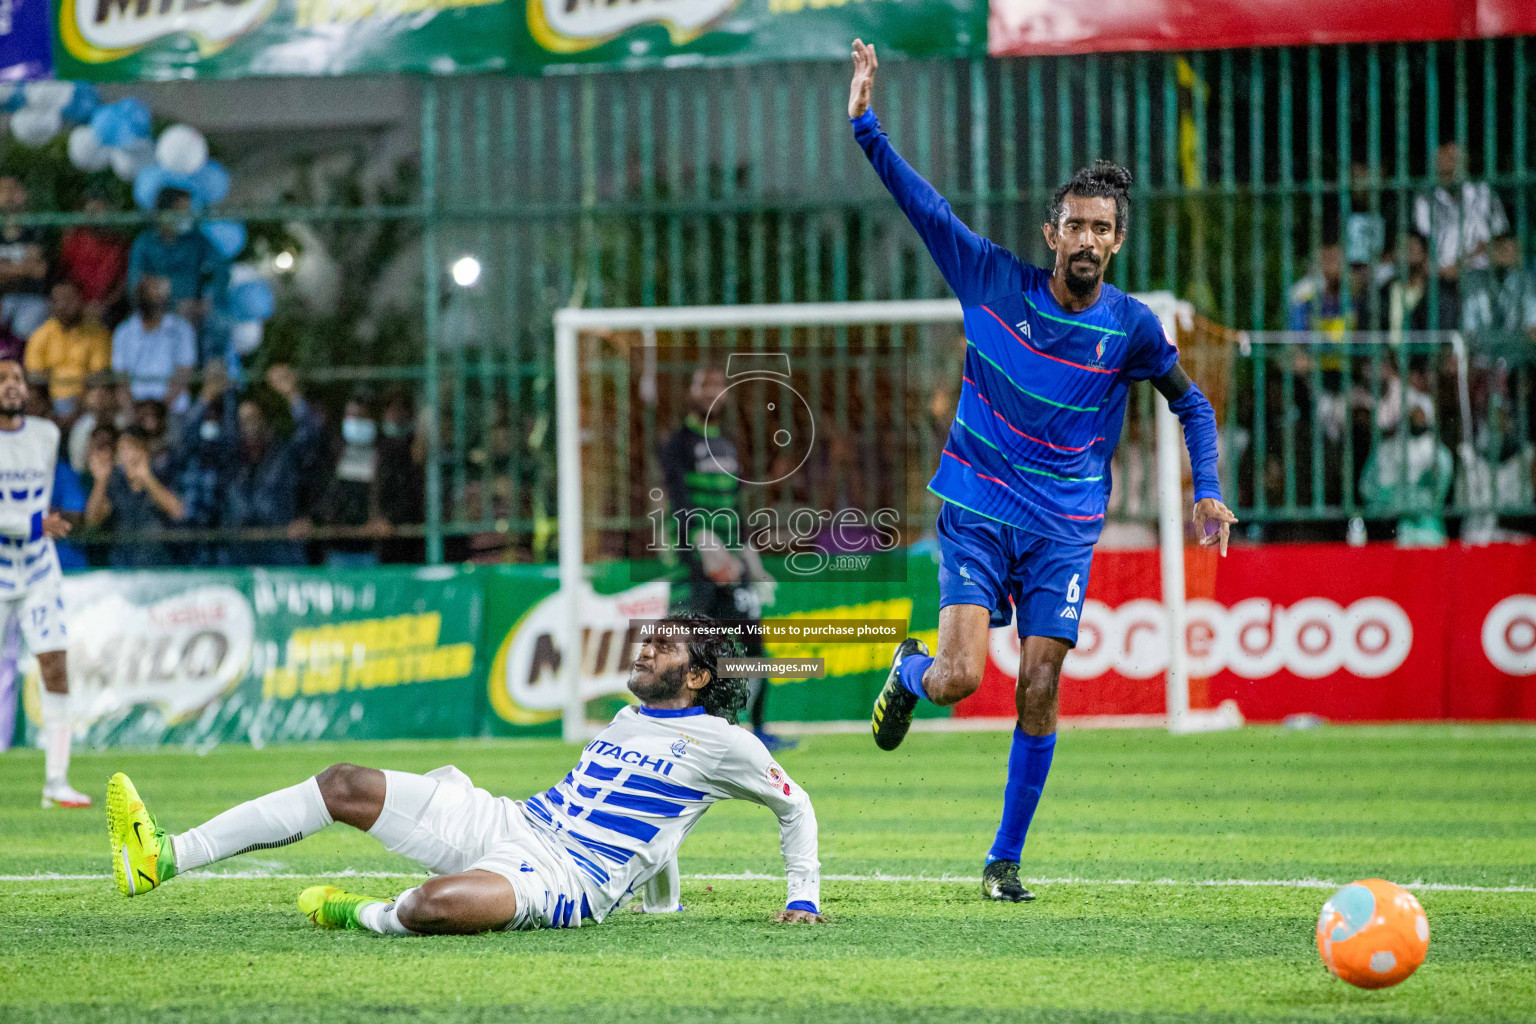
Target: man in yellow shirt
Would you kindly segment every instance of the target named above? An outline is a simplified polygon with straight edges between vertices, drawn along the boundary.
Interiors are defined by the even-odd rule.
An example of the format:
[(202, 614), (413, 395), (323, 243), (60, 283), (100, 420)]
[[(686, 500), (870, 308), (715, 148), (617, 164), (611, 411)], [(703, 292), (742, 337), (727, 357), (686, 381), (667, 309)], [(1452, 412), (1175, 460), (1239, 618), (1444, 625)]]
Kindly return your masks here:
[(51, 317), (33, 333), (26, 349), (25, 368), (33, 379), (47, 383), (55, 410), (61, 417), (73, 415), (88, 376), (111, 367), (111, 337), (104, 328), (84, 317), (85, 304), (75, 284), (65, 281), (54, 286), (51, 295)]

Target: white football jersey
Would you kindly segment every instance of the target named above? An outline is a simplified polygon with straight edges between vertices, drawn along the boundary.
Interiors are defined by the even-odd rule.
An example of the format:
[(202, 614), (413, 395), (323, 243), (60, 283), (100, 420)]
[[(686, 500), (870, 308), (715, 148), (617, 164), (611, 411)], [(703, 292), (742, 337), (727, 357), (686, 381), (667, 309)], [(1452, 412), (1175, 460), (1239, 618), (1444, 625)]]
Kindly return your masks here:
[(26, 416), (20, 429), (13, 431), (0, 431), (0, 600), (17, 597), (50, 575), (59, 572), (53, 542), (42, 533), (42, 523), (48, 513), (60, 440), (60, 430), (51, 420)]
[(559, 784), (524, 801), (523, 814), (532, 826), (571, 856), (583, 885), (585, 906), (572, 910), (600, 921), (639, 887), (666, 873), (685, 837), (712, 803), (726, 799), (746, 799), (766, 806), (778, 816), (788, 883), (787, 907), (819, 911), (819, 869), (816, 819), (808, 796), (773, 759), (758, 737), (696, 707), (673, 711), (631, 707), (620, 712), (610, 725), (584, 749), (581, 761)]

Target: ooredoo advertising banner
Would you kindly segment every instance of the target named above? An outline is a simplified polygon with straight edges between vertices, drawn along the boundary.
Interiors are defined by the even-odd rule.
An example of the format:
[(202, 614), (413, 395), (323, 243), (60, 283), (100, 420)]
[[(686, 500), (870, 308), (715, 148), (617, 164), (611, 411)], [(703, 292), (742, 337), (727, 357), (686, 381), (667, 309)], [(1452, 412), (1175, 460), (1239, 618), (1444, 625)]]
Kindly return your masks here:
[[(1209, 551), (1190, 551), (1186, 634), (1192, 707), (1210, 707), (1230, 697), (1250, 721), (1273, 721), (1297, 713), (1344, 721), (1536, 718), (1536, 544), (1401, 550), (1384, 544), (1356, 548), (1329, 544), (1236, 548), (1220, 563)], [(1161, 714), (1164, 708), (1164, 675), (1169, 647), (1156, 551), (1109, 552), (1096, 555), (1082, 615), (1079, 644), (1064, 664), (1061, 700), (1064, 715)], [(984, 690), (957, 708), (958, 715), (1011, 715), (1019, 644), (1009, 629), (994, 630)]]
[(1160, 50), (1188, 50), (1386, 41), (1418, 41), (1528, 34), (1536, 31), (1536, 5), (1527, 0), (1096, 0), (991, 0), (987, 48), (993, 56)]

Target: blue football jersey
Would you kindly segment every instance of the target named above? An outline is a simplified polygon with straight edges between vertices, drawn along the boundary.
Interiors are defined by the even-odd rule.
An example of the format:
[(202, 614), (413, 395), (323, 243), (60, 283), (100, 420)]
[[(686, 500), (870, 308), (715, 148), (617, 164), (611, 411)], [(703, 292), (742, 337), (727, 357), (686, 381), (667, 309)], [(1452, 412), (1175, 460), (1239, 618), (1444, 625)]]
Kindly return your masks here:
[[(1100, 534), (1111, 485), (1110, 463), (1121, 432), (1130, 384), (1166, 374), (1179, 359), (1158, 318), (1146, 305), (1106, 282), (1095, 304), (1078, 313), (1062, 309), (1049, 288), (1050, 274), (968, 229), (938, 192), (898, 155), (870, 110), (853, 121), (855, 136), (886, 186), (918, 232), (962, 305), (967, 346), (957, 411), (930, 489), (944, 500), (1021, 529), (1072, 544), (1094, 543)], [(1214, 474), (1214, 418), (1201, 398), (1202, 416), (1210, 418), (1210, 473), (1197, 473), (1196, 497), (1220, 497)]]

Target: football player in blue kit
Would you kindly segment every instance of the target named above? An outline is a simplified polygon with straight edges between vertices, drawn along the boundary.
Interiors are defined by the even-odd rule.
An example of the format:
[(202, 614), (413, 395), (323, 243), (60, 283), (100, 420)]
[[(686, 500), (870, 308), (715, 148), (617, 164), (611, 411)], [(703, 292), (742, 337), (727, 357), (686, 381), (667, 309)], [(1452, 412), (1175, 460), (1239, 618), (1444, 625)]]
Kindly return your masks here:
[(962, 305), (967, 346), (957, 411), (929, 489), (945, 501), (937, 523), (941, 592), (938, 649), (932, 656), (915, 637), (901, 643), (871, 719), (875, 742), (888, 751), (902, 743), (919, 699), (948, 707), (976, 691), (982, 680), (990, 627), (1008, 624), (1010, 601), (1021, 641), (1014, 727), (1001, 822), (982, 874), (987, 899), (1020, 902), (1035, 898), (1019, 880), (1019, 858), (1052, 761), (1057, 722), (1059, 676), (1063, 660), (1076, 642), (1083, 598), (1110, 488), (1110, 462), (1121, 431), (1130, 384), (1150, 379), (1182, 423), (1195, 481), (1193, 520), (1202, 545), (1218, 544), (1224, 556), (1235, 515), (1222, 503), (1217, 471), (1217, 430), (1212, 406), (1182, 368), (1158, 318), (1146, 305), (1103, 281), (1106, 266), (1126, 240), (1130, 173), (1107, 160), (1079, 171), (1055, 192), (1042, 231), (1056, 258), (1051, 270), (1034, 267), (962, 224), (946, 200), (895, 151), (870, 106), (877, 61), (874, 49), (855, 39), (849, 112), (856, 141), (921, 238)]

